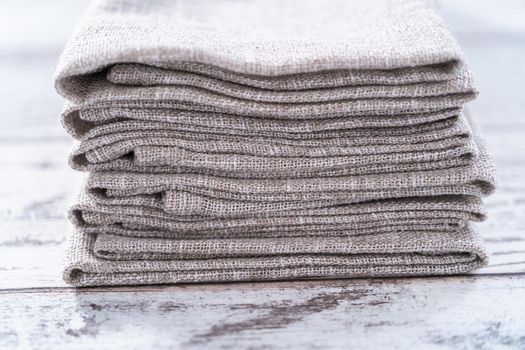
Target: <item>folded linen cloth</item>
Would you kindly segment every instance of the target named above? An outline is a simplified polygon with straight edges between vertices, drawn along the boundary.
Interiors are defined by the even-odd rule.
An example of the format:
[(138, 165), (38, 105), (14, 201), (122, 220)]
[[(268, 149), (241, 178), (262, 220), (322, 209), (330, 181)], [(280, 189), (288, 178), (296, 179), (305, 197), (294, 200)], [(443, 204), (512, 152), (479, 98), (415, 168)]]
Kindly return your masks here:
[(334, 200), (317, 202), (302, 206), (293, 206), (287, 203), (278, 203), (292, 208), (285, 211), (266, 211), (247, 209), (234, 211), (224, 209), (221, 213), (206, 211), (205, 206), (194, 207), (194, 210), (173, 210), (145, 205), (133, 199), (126, 201), (103, 200), (83, 191), (76, 204), (70, 209), (70, 218), (77, 228), (87, 233), (109, 233), (128, 236), (179, 238), (189, 239), (199, 237), (255, 237), (331, 235), (345, 235), (370, 234), (374, 229), (378, 232), (412, 229), (412, 225), (435, 225), (444, 230), (443, 225), (450, 227), (460, 225), (468, 220), (477, 221), (484, 219), (484, 213), (479, 198), (466, 195), (452, 195), (428, 197), (414, 197), (355, 203), (338, 203)]
[(180, 131), (178, 125), (169, 123), (134, 121), (115, 122), (108, 125), (98, 126), (91, 130), (90, 137), (77, 144), (70, 156), (70, 163), (73, 168), (81, 170), (123, 170), (154, 173), (189, 172), (236, 177), (263, 178), (329, 176), (440, 169), (471, 164), (477, 149), (471, 139), (468, 126), (463, 117), (458, 122), (454, 119), (403, 128), (378, 128), (339, 130), (335, 133), (329, 133), (330, 138), (321, 138), (310, 140), (260, 136), (246, 136), (222, 134), (216, 129), (199, 133)]
[(485, 215), (479, 198), (493, 191), (494, 182), (492, 166), (480, 142), (479, 151), (474, 164), (465, 167), (438, 171), (328, 178), (269, 180), (232, 179), (192, 174), (153, 174), (102, 172), (91, 173), (86, 181), (85, 190), (70, 211), (70, 217), (76, 228), (71, 240), (64, 277), (67, 282), (78, 286), (188, 282), (206, 282), (302, 278), (334, 278), (341, 277), (423, 275), (463, 273), (484, 265), (487, 259), (476, 233), (469, 227), (468, 222), (483, 220)]
[(220, 113), (178, 110), (174, 108), (160, 108), (136, 107), (130, 108), (114, 106), (110, 106), (80, 109), (77, 105), (68, 103), (62, 115), (65, 129), (75, 138), (81, 140), (89, 139), (99, 135), (133, 130), (131, 125), (138, 125), (139, 128), (154, 129), (154, 123), (147, 123), (141, 124), (136, 121), (153, 122), (159, 122), (177, 130), (197, 133), (237, 135), (242, 136), (260, 136), (293, 139), (315, 139), (339, 136), (346, 137), (345, 131), (364, 128), (381, 130), (383, 128), (408, 128), (425, 124), (428, 129), (435, 125), (431, 122), (436, 122), (436, 129), (442, 123), (453, 120), (461, 112), (461, 108), (453, 108), (431, 113), (426, 113), (386, 115), (342, 117), (338, 118), (323, 118), (300, 120), (261, 118)]
[(82, 111), (89, 109), (91, 114), (104, 113), (107, 108), (161, 108), (183, 111), (212, 112), (263, 118), (305, 120), (357, 116), (438, 114), (445, 110), (458, 108), (475, 95), (470, 72), (462, 62), (458, 46), (438, 15), (431, 9), (426, 1), (410, 0), (384, 0), (371, 2), (335, 0), (321, 4), (314, 1), (253, 1), (242, 3), (209, 1), (156, 3), (145, 3), (135, 0), (108, 0), (96, 2), (61, 56), (56, 81), (57, 90), (75, 103), (62, 115), (66, 128), (76, 136), (91, 128), (92, 123), (84, 120)]
[[(351, 85), (412, 83), (422, 81), (443, 81), (455, 76), (460, 68), (460, 50), (442, 20), (425, 0), (379, 0), (372, 3), (359, 1), (336, 1), (318, 2), (293, 0), (284, 4), (279, 0), (240, 2), (199, 0), (195, 1), (145, 2), (137, 0), (104, 0), (94, 4), (66, 48), (60, 64), (58, 85), (61, 91), (74, 89), (77, 96), (82, 94), (83, 77), (73, 77), (93, 73), (102, 65), (123, 64), (112, 73), (112, 81), (120, 78), (119, 69), (124, 71), (124, 80), (128, 82), (139, 73), (133, 64), (130, 70), (126, 63), (148, 64), (165, 69), (189, 72), (239, 84), (274, 90), (286, 90)], [(162, 75), (161, 79), (179, 80), (181, 75)], [(300, 74), (290, 81), (277, 76)], [(266, 77), (240, 76), (232, 72)], [(383, 70), (398, 70), (394, 74)], [(312, 86), (312, 79), (318, 82)]]
[[(334, 278), (457, 274), (468, 272), (485, 264), (487, 259), (477, 235), (469, 227), (450, 232), (405, 232), (377, 235), (356, 236), (340, 238), (291, 238), (183, 241), (156, 239), (120, 239), (113, 236), (85, 234), (77, 231), (72, 234), (64, 275), (66, 282), (76, 286), (148, 284), (200, 282), (218, 282), (321, 278)], [(205, 252), (214, 252), (213, 258), (206, 256)]]
[(61, 57), (56, 80), (57, 91), (69, 100), (62, 115), (63, 126), (77, 141), (68, 161), (74, 169), (91, 172), (69, 215), (74, 227), (63, 278), (75, 286), (162, 283), (449, 274), (467, 272), (486, 263), (487, 258), (469, 222), (485, 219), (481, 198), (494, 190), (493, 166), (470, 121), (462, 114), (463, 104), (477, 95), (469, 69), (462, 60), (457, 44), (435, 11), (423, 0), (334, 1), (222, 0), (170, 1), (96, 0)]
[(225, 215), (240, 213), (260, 213), (322, 206), (326, 202), (334, 204), (344, 204), (392, 198), (454, 194), (474, 195), (478, 197), (492, 193), (494, 186), (493, 167), (483, 145), (477, 145), (479, 152), (472, 165), (429, 171), (325, 177), (270, 179), (240, 179), (188, 173), (156, 174), (111, 171), (90, 173), (86, 185), (86, 190), (103, 203), (112, 204), (131, 204), (161, 209), (168, 212)]

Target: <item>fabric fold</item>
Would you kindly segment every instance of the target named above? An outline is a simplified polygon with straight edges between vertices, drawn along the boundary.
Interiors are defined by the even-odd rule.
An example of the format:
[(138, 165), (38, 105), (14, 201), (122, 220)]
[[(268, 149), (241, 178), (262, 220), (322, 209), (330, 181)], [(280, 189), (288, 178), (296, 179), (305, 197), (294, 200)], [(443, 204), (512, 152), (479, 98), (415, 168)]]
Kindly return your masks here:
[(75, 286), (278, 280), (285, 279), (439, 275), (466, 273), (487, 263), (482, 243), (471, 223), (486, 219), (482, 198), (495, 191), (494, 169), (474, 122), (463, 107), (478, 94), (470, 71), (453, 36), (429, 2), (424, 0), (312, 0), (182, 1), (97, 0), (91, 6), (61, 56), (55, 79), (56, 89), (67, 101), (60, 119), (66, 131), (75, 141), (68, 160), (71, 168), (89, 173), (68, 214), (73, 228), (63, 279)]
[[(302, 238), (298, 246), (294, 242), (270, 241), (259, 243), (272, 250), (275, 255), (253, 256), (253, 251), (261, 252), (261, 247), (257, 243), (246, 240), (241, 241), (241, 246), (222, 240), (217, 243), (226, 248), (228, 255), (232, 254), (231, 248), (238, 250), (241, 256), (206, 259), (174, 259), (171, 250), (181, 255), (181, 247), (169, 247), (178, 242), (141, 240), (136, 242), (131, 239), (115, 242), (110, 236), (86, 235), (77, 232), (73, 235), (64, 277), (67, 282), (78, 286), (176, 283), (250, 281), (321, 278), (376, 277), (458, 274), (470, 271), (485, 264), (487, 258), (479, 244), (479, 238), (470, 229), (442, 235), (417, 233), (417, 237), (411, 236), (385, 235), (379, 240), (364, 238), (331, 241), (324, 238), (320, 247)], [(205, 251), (213, 251), (206, 248), (206, 244), (214, 244), (207, 241), (189, 244), (191, 250), (199, 246)]]

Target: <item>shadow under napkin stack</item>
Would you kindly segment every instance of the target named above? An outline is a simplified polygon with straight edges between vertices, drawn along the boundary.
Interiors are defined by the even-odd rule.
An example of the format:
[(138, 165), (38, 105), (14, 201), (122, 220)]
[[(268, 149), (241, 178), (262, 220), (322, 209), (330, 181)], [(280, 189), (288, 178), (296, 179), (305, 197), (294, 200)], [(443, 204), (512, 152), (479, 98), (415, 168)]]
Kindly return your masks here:
[(72, 167), (89, 173), (81, 192), (69, 213), (75, 229), (71, 236), (64, 278), (74, 286), (389, 276), (442, 275), (468, 272), (485, 264), (487, 257), (470, 222), (485, 219), (481, 198), (494, 190), (493, 167), (470, 119), (463, 114), (463, 105), (477, 95), (469, 69), (463, 61), (457, 44), (437, 13), (424, 0), (246, 1), (175, 1), (106, 0), (93, 3), (61, 57), (55, 87), (68, 101), (62, 117), (64, 127), (77, 141), (69, 160)]

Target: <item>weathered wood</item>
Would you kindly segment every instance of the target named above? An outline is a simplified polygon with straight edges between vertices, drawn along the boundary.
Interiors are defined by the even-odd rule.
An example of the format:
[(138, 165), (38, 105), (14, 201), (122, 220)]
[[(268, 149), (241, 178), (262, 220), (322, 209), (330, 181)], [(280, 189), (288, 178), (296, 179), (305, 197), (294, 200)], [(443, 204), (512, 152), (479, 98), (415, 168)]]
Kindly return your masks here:
[(525, 279), (518, 277), (488, 277), (466, 278), (402, 279), (382, 279), (345, 281), (224, 284), (160, 287), (113, 288), (101, 292), (99, 288), (77, 291), (54, 289), (0, 293), (0, 348), (25, 348), (56, 349), (57, 345), (70, 349), (116, 348), (137, 349), (151, 348), (160, 349), (354, 349), (523, 349), (525, 345), (524, 321), (525, 304), (516, 302), (525, 294)]
[(102, 348), (129, 348), (275, 349), (296, 348), (305, 349), (328, 348), (525, 349), (525, 197), (525, 124), (522, 86), (525, 75), (525, 4), (520, 1), (437, 1), (457, 35), (481, 91), (480, 97), (469, 105), (474, 118), (480, 123), (497, 166), (499, 186), (497, 193), (486, 201), (490, 218), (479, 226), (490, 254), (490, 265), (471, 276), (440, 278), (350, 280), (300, 282), (221, 284), (124, 288), (73, 289), (66, 287), (61, 278), (62, 258), (69, 229), (65, 211), (82, 175), (69, 169), (65, 161), (70, 142), (57, 120), (64, 101), (53, 92), (52, 77), (59, 53), (88, 1), (51, 0), (43, 2), (27, 0), (3, 0), (0, 16), (0, 75), (5, 83), (0, 86), (0, 228), (0, 348), (83, 349)]

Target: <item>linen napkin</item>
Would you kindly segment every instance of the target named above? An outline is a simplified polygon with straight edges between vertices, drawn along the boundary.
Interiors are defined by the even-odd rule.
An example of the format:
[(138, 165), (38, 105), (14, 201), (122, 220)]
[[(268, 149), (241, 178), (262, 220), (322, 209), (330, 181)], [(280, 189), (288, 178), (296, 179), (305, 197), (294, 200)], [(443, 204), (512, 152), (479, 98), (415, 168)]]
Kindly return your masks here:
[(468, 126), (462, 115), (459, 121), (453, 118), (438, 122), (413, 126), (389, 128), (365, 128), (336, 130), (326, 133), (320, 132), (303, 134), (294, 133), (290, 139), (287, 134), (277, 135), (278, 126), (273, 132), (250, 131), (231, 128), (210, 128), (201, 132), (187, 131), (188, 124), (174, 124), (170, 122), (149, 122), (129, 120), (98, 126), (91, 130), (88, 136), (73, 149), (70, 158), (71, 167), (80, 170), (124, 170), (140, 172), (191, 172), (254, 178), (281, 177), (338, 176), (349, 174), (361, 174), (440, 169), (470, 164), (476, 155), (476, 148), (470, 137)]
[(479, 237), (469, 222), (485, 219), (481, 197), (494, 192), (494, 169), (473, 122), (463, 114), (463, 105), (477, 95), (472, 76), (450, 31), (426, 0), (328, 1), (228, 0), (160, 1), (95, 0), (62, 54), (56, 76), (56, 90), (68, 100), (61, 117), (65, 129), (76, 141), (68, 161), (74, 169), (90, 172), (69, 214), (73, 227), (64, 275), (65, 280), (75, 286), (316, 278), (435, 275), (468, 272), (488, 262)]
[[(318, 278), (340, 278), (458, 274), (467, 272), (484, 265), (487, 258), (481, 246), (478, 235), (468, 228), (451, 232), (402, 232), (389, 234), (338, 238), (298, 238), (222, 240), (181, 241), (154, 239), (118, 239), (113, 236), (83, 234), (77, 231), (72, 234), (64, 275), (66, 282), (77, 286), (157, 284), (170, 283), (220, 282)], [(201, 252), (215, 252), (212, 259)]]

